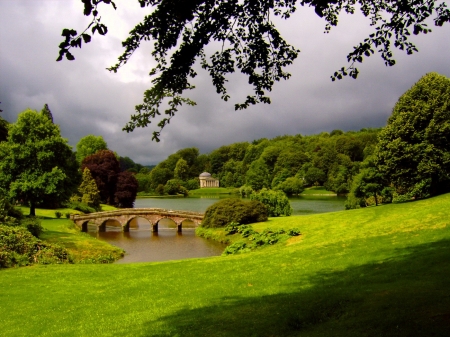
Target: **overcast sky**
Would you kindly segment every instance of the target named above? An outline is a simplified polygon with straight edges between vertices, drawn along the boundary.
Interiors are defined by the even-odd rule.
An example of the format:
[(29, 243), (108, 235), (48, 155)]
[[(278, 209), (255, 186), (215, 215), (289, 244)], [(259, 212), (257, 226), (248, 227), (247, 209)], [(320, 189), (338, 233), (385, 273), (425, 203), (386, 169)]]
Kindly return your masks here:
[(207, 153), (221, 145), (287, 134), (312, 134), (340, 129), (345, 131), (384, 126), (397, 99), (426, 73), (434, 71), (450, 78), (450, 25), (441, 28), (432, 26), (434, 32), (426, 36), (412, 37), (420, 52), (409, 56), (400, 51), (395, 52), (396, 66), (387, 68), (378, 54), (369, 58), (359, 66), (360, 74), (357, 80), (349, 79), (331, 83), (330, 74), (346, 64), (346, 54), (370, 33), (369, 21), (360, 15), (344, 15), (330, 34), (323, 34), (324, 22), (309, 8), (300, 8), (294, 16), (279, 25), (282, 35), (302, 52), (289, 69), (293, 77), (287, 81), (276, 83), (271, 94), (272, 104), (255, 106), (243, 111), (234, 111), (234, 103), (239, 102), (250, 92), (245, 78), (235, 75), (228, 84), (231, 100), (224, 103), (216, 93), (207, 74), (201, 70), (194, 82), (197, 88), (189, 93), (189, 97), (199, 104), (194, 107), (183, 107), (163, 131), (160, 144), (151, 141), (153, 126), (128, 133), (120, 131), (134, 112), (134, 106), (142, 101), (143, 93), (150, 85), (149, 71), (154, 64), (150, 57), (151, 43), (145, 44), (117, 74), (111, 74), (105, 68), (114, 64), (122, 51), (121, 42), (127, 34), (144, 16), (148, 9), (141, 9), (137, 0), (116, 0), (117, 12), (103, 5), (102, 20), (110, 29), (105, 38), (95, 35), (91, 43), (73, 51), (76, 61), (56, 62), (62, 28), (74, 28), (79, 32), (87, 26), (90, 20), (82, 15), (82, 4), (80, 0), (0, 0), (0, 95), (2, 118), (15, 123), (18, 113), (28, 108), (40, 111), (46, 102), (50, 106), (55, 122), (60, 125), (62, 134), (74, 147), (81, 137), (91, 134), (103, 136), (111, 149), (142, 164), (156, 164), (178, 150), (187, 147), (198, 147), (201, 153)]

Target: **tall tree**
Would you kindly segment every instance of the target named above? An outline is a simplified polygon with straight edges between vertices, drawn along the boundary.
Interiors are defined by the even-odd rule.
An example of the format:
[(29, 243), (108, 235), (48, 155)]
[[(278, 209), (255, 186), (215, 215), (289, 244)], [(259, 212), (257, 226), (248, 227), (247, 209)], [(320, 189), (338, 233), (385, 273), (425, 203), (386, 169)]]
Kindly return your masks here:
[[(253, 91), (243, 102), (235, 104), (235, 109), (243, 109), (260, 102), (271, 103), (266, 93), (271, 91), (275, 82), (291, 77), (286, 69), (297, 58), (299, 50), (286, 42), (276, 28), (273, 17), (288, 19), (299, 6), (312, 6), (318, 16), (324, 18), (326, 33), (338, 23), (339, 15), (343, 12), (353, 14), (358, 8), (369, 20), (374, 32), (353, 48), (347, 56), (350, 66), (339, 69), (331, 77), (333, 81), (348, 75), (356, 79), (359, 70), (354, 65), (378, 51), (387, 66), (394, 65), (392, 45), (411, 54), (418, 51), (416, 47), (409, 39), (410, 35), (431, 32), (426, 24), (433, 15), (435, 26), (441, 26), (450, 20), (450, 14), (445, 1), (423, 0), (416, 1), (370, 0), (245, 0), (241, 1), (191, 0), (138, 0), (142, 7), (151, 7), (147, 16), (130, 31), (129, 36), (122, 44), (125, 50), (118, 60), (109, 70), (115, 72), (127, 62), (143, 41), (153, 40), (154, 44), (152, 55), (157, 64), (151, 71), (153, 87), (145, 92), (143, 104), (136, 106), (136, 112), (124, 129), (129, 132), (138, 127), (146, 127), (153, 119), (161, 114), (160, 106), (167, 106), (164, 117), (157, 126), (162, 129), (168, 123), (182, 104), (196, 104), (180, 95), (184, 92), (193, 88), (189, 80), (197, 75), (194, 66), (197, 59), (211, 77), (217, 92), (225, 102), (230, 98), (226, 87), (227, 75), (239, 71), (247, 77)], [(64, 59), (75, 60), (70, 49), (92, 41), (87, 29), (78, 35), (74, 29), (63, 29), (62, 34), (64, 40), (60, 45), (58, 61)], [(98, 4), (103, 3), (116, 7), (112, 0), (81, 0), (84, 5), (84, 14), (93, 18), (88, 28), (92, 27), (92, 33), (107, 34), (107, 28), (100, 20)], [(211, 42), (218, 42), (219, 49), (208, 56), (206, 46)], [(160, 131), (153, 131), (153, 139), (159, 140)]]
[(182, 180), (182, 181), (187, 180), (189, 171), (189, 167), (186, 161), (182, 158), (180, 158), (177, 162), (174, 172), (174, 176), (176, 180), (177, 179)]
[(52, 123), (54, 122), (53, 117), (53, 116), (50, 109), (49, 108), (48, 104), (45, 104), (42, 110), (41, 109), (42, 114), (46, 116), (50, 119)]
[(16, 123), (10, 126), (8, 140), (0, 143), (0, 185), (8, 194), (11, 199), (21, 201), (30, 206), (30, 215), (35, 215), (35, 207), (47, 197), (51, 196), (63, 201), (71, 195), (76, 186), (70, 183), (72, 177), (67, 172), (73, 168), (71, 147), (67, 144), (67, 140), (61, 137), (59, 126), (54, 124), (45, 114), (31, 110), (26, 110), (19, 115)]
[(401, 96), (395, 106), (386, 126), (379, 135), (378, 160), (378, 166), (380, 170), (390, 181), (399, 194), (409, 194), (417, 199), (450, 191), (450, 79), (436, 73), (429, 73), (421, 78), (415, 85)]
[(79, 140), (76, 146), (76, 157), (78, 162), (81, 163), (83, 159), (91, 155), (92, 155), (101, 150), (106, 150), (108, 149), (106, 141), (104, 140), (102, 136), (87, 135)]

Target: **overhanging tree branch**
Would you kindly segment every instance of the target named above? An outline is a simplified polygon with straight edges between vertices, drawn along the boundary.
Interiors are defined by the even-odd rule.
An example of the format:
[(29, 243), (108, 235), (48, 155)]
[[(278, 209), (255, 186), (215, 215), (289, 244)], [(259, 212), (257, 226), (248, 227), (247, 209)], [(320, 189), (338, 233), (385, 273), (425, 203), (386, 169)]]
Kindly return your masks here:
[[(114, 65), (107, 70), (115, 72), (126, 63), (140, 46), (142, 41), (153, 41), (152, 56), (157, 64), (150, 72), (153, 86), (145, 92), (143, 104), (136, 106), (136, 113), (124, 128), (128, 133), (136, 127), (145, 127), (160, 114), (159, 108), (165, 103), (169, 107), (163, 112), (167, 116), (159, 122), (160, 131), (153, 133), (153, 139), (158, 141), (161, 129), (168, 124), (181, 104), (196, 104), (188, 99), (181, 96), (185, 91), (193, 88), (189, 80), (197, 75), (193, 68), (195, 62), (199, 59), (202, 67), (207, 70), (218, 93), (225, 102), (230, 98), (226, 90), (227, 74), (239, 71), (247, 77), (253, 93), (248, 95), (244, 102), (235, 104), (235, 110), (244, 109), (253, 104), (271, 102), (266, 92), (271, 91), (274, 83), (291, 76), (285, 70), (297, 57), (300, 51), (283, 39), (271, 19), (272, 14), (287, 20), (296, 10), (296, 5), (314, 7), (316, 14), (325, 19), (325, 32), (329, 33), (332, 27), (337, 25), (339, 16), (343, 11), (352, 14), (358, 9), (368, 18), (375, 30), (346, 56), (350, 65), (337, 70), (331, 77), (333, 81), (347, 76), (357, 78), (359, 71), (354, 64), (363, 62), (364, 57), (369, 57), (377, 51), (388, 67), (394, 65), (392, 46), (411, 54), (419, 50), (409, 39), (410, 35), (431, 32), (426, 22), (433, 14), (436, 27), (450, 21), (450, 12), (444, 1), (419, 0), (237, 0), (137, 0), (142, 7), (150, 7), (154, 10), (131, 30), (128, 37), (122, 44), (125, 50)], [(68, 51), (72, 47), (81, 47), (82, 41), (89, 42), (91, 37), (87, 30), (92, 27), (92, 33), (98, 32), (102, 35), (107, 34), (107, 28), (100, 20), (98, 9), (100, 3), (108, 4), (116, 8), (114, 2), (107, 0), (81, 0), (84, 4), (84, 14), (94, 17), (88, 28), (79, 35), (72, 29), (64, 29), (62, 34), (66, 39), (60, 44), (59, 61), (65, 56), (71, 61), (75, 57)], [(219, 42), (222, 48), (211, 55), (206, 55), (205, 47), (212, 42)]]

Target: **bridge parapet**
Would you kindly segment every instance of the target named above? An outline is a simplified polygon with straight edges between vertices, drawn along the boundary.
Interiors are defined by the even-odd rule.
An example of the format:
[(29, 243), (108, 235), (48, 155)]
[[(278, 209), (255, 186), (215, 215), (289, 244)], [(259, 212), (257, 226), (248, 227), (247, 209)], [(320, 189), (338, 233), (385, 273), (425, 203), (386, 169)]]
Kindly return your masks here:
[(110, 211), (99, 212), (80, 215), (71, 215), (71, 219), (76, 225), (80, 227), (82, 231), (87, 231), (87, 227), (88, 223), (93, 223), (97, 225), (99, 231), (104, 231), (107, 220), (114, 220), (120, 223), (124, 231), (129, 231), (129, 225), (131, 220), (135, 218), (140, 217), (147, 219), (151, 224), (154, 232), (158, 231), (158, 222), (162, 219), (167, 218), (173, 220), (177, 225), (178, 231), (181, 232), (182, 228), (182, 223), (187, 220), (193, 221), (197, 227), (203, 219), (204, 215), (203, 213), (180, 210), (170, 210), (158, 208), (129, 208)]

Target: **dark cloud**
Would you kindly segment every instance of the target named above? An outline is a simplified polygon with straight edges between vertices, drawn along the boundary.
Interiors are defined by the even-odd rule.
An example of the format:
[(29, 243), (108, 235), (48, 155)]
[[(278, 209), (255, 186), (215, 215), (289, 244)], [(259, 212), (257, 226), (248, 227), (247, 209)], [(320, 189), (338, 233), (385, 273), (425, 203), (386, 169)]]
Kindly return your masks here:
[(250, 90), (245, 78), (236, 73), (230, 77), (229, 90), (232, 97), (229, 103), (223, 102), (216, 93), (207, 74), (200, 69), (194, 81), (197, 88), (187, 95), (198, 103), (195, 107), (183, 107), (163, 131), (160, 144), (151, 141), (152, 131), (157, 129), (154, 122), (148, 129), (140, 129), (128, 134), (121, 130), (142, 99), (142, 94), (150, 85), (149, 72), (153, 63), (150, 57), (151, 44), (144, 44), (127, 65), (116, 74), (111, 74), (104, 69), (113, 64), (122, 51), (120, 41), (124, 39), (127, 33), (144, 15), (138, 4), (131, 5), (126, 0), (116, 1), (119, 10), (102, 13), (102, 20), (110, 27), (106, 38), (95, 36), (92, 43), (75, 52), (76, 62), (55, 62), (61, 29), (67, 27), (81, 29), (89, 22), (82, 15), (81, 1), (65, 2), (53, 0), (0, 0), (0, 98), (3, 117), (12, 122), (16, 120), (17, 114), (27, 108), (40, 110), (45, 103), (49, 105), (64, 137), (74, 146), (81, 137), (89, 134), (102, 135), (111, 149), (142, 164), (157, 163), (181, 148), (198, 147), (204, 154), (224, 144), (286, 134), (312, 134), (335, 129), (358, 130), (364, 127), (379, 127), (385, 124), (398, 97), (426, 73), (433, 71), (450, 76), (448, 56), (450, 50), (449, 27), (435, 28), (431, 35), (414, 37), (421, 52), (411, 56), (396, 51), (397, 66), (386, 68), (378, 55), (372, 56), (359, 66), (361, 73), (358, 80), (330, 81), (330, 74), (346, 64), (346, 54), (369, 34), (368, 21), (361, 16), (344, 15), (330, 34), (323, 34), (324, 22), (309, 9), (300, 9), (291, 20), (280, 22), (279, 28), (284, 37), (302, 51), (290, 70), (293, 78), (276, 84), (271, 95), (272, 104), (254, 106), (244, 111), (234, 111), (234, 104), (243, 100)]

